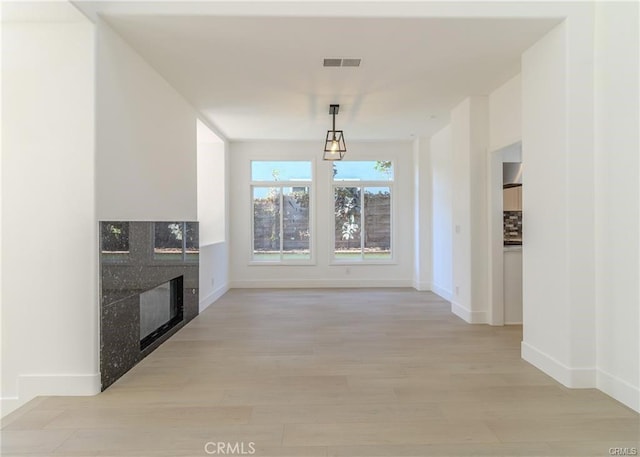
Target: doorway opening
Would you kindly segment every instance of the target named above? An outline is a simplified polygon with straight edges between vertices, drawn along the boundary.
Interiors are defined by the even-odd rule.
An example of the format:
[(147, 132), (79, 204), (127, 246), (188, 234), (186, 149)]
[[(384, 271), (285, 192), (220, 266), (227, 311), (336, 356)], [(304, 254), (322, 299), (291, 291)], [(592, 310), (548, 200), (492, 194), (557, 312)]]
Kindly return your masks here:
[[(510, 306), (511, 302), (511, 296), (519, 293), (521, 301), (522, 291), (521, 286), (522, 282), (521, 261), (520, 259), (520, 275), (518, 279), (516, 254), (522, 256), (522, 221), (521, 214), (515, 218), (515, 224), (520, 224), (520, 245), (515, 242), (505, 244), (505, 219), (504, 176), (503, 169), (505, 163), (522, 163), (522, 143), (518, 142), (492, 152), (490, 158), (488, 186), (489, 204), (489, 241), (490, 251), (489, 260), (490, 264), (489, 299), (489, 325), (497, 325), (514, 324), (522, 315), (521, 304), (519, 310), (512, 307), (505, 309), (505, 295)], [(511, 208), (512, 203), (508, 203), (509, 209), (507, 216), (512, 219), (513, 214), (517, 215), (518, 208)], [(522, 186), (520, 181), (520, 187), (512, 183), (508, 188), (518, 189), (521, 197)], [(509, 271), (505, 271), (505, 261), (508, 263)], [(515, 289), (510, 275), (514, 275)], [(518, 233), (511, 237), (517, 241)], [(519, 278), (520, 290), (516, 287)], [(505, 284), (505, 274), (507, 274), (507, 284)], [(505, 255), (510, 256), (505, 260)], [(508, 315), (506, 320), (504, 315)]]

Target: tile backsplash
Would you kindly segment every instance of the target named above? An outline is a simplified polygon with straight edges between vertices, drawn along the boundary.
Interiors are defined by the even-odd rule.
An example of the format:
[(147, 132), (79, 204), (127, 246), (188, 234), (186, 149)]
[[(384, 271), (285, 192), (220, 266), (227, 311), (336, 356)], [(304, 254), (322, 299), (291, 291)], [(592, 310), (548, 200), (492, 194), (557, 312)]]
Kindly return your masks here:
[(518, 240), (519, 242), (522, 238), (522, 211), (504, 211), (503, 213), (504, 221), (503, 225), (504, 233), (504, 241), (513, 241)]

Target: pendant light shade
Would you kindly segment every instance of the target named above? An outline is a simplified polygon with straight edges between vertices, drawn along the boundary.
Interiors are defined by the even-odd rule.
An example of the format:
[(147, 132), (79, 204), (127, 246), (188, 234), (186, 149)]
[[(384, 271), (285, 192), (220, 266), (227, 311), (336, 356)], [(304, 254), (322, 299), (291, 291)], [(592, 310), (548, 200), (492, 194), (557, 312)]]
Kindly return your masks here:
[(345, 146), (343, 131), (335, 129), (335, 117), (338, 113), (339, 109), (339, 105), (335, 105), (331, 104), (329, 112), (333, 117), (333, 129), (327, 131), (323, 159), (331, 161), (342, 160), (346, 151), (346, 144)]

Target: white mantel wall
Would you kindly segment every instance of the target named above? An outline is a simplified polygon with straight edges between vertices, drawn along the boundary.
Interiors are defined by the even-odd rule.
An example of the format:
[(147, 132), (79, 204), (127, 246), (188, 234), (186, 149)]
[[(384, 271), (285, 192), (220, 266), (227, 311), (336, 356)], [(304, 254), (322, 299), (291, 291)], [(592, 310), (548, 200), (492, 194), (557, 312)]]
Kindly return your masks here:
[[(413, 283), (413, 229), (413, 195), (412, 142), (352, 142), (348, 143), (348, 159), (373, 160), (395, 160), (395, 179), (393, 201), (395, 214), (394, 239), (395, 264), (391, 265), (329, 265), (331, 232), (334, 226), (333, 215), (333, 197), (331, 192), (332, 162), (322, 161), (322, 142), (295, 142), (264, 141), (260, 142), (231, 142), (230, 147), (230, 174), (233, 178), (230, 183), (230, 217), (231, 287), (411, 287)], [(311, 160), (315, 169), (312, 202), (315, 207), (312, 231), (315, 237), (316, 261), (314, 265), (295, 266), (275, 265), (249, 265), (251, 254), (251, 223), (250, 160)]]
[(96, 134), (96, 154), (97, 209), (99, 220), (176, 221), (197, 221), (197, 162), (196, 137), (197, 113), (173, 87), (160, 75), (105, 22), (99, 18), (97, 23)]

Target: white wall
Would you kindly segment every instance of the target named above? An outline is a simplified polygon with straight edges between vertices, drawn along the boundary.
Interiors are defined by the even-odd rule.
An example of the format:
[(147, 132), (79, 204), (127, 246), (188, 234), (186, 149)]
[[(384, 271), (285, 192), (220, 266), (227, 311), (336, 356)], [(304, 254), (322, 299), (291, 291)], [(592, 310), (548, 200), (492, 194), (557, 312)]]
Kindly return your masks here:
[(229, 287), (228, 272), (229, 268), (228, 235), (228, 197), (226, 176), (228, 168), (228, 145), (202, 122), (198, 120), (197, 127), (197, 140), (198, 210), (200, 248), (199, 292), (200, 313), (227, 291)]
[(432, 245), (431, 241), (432, 225), (431, 219), (432, 215), (432, 195), (430, 169), (431, 171), (430, 156), (430, 143), (429, 138), (416, 138), (413, 143), (413, 173), (414, 195), (414, 272), (413, 287), (418, 290), (432, 290)]
[(197, 202), (199, 226), (199, 238), (201, 246), (226, 241), (226, 197), (225, 193), (226, 185), (225, 173), (226, 163), (225, 142), (209, 129), (205, 124), (198, 120), (197, 125), (197, 191), (198, 197)]
[[(559, 366), (569, 367), (571, 362), (567, 331), (570, 327), (568, 299), (567, 270), (568, 266), (567, 237), (568, 232), (566, 200), (567, 188), (566, 132), (565, 63), (566, 58), (565, 41), (565, 23), (554, 29), (525, 53), (522, 60), (523, 120), (523, 159), (527, 165), (527, 191), (523, 196), (523, 226), (527, 227), (523, 234), (523, 318), (524, 324), (523, 347), (543, 358), (552, 358)], [(533, 356), (523, 355), (525, 359), (532, 360)]]
[(197, 220), (197, 191), (196, 112), (172, 87), (103, 21), (97, 22), (97, 73), (96, 100), (97, 136), (96, 140), (97, 162), (97, 204), (99, 220)]
[[(393, 198), (395, 221), (393, 246), (396, 263), (392, 265), (329, 265), (331, 233), (333, 229), (333, 198), (331, 192), (332, 167), (330, 162), (322, 161), (322, 143), (314, 142), (232, 142), (230, 149), (230, 174), (233, 178), (230, 183), (230, 217), (231, 287), (360, 287), (411, 286), (413, 282), (413, 206), (412, 144), (408, 142), (352, 142), (347, 145), (349, 159), (373, 160), (392, 159), (396, 161), (396, 178)], [(316, 260), (315, 265), (277, 266), (249, 265), (251, 253), (251, 230), (250, 163), (251, 159), (274, 160), (310, 160), (314, 162), (315, 179), (311, 201), (315, 207), (312, 231), (315, 240)]]
[[(98, 357), (97, 230), (94, 195), (94, 37), (92, 25), (78, 14), (76, 22), (4, 23), (2, 29), (3, 91), (2, 180), (2, 410), (3, 415), (37, 395), (67, 395), (94, 394), (99, 391)], [(59, 8), (71, 7), (62, 3)]]
[(201, 312), (209, 306), (228, 291), (229, 287), (229, 245), (226, 241), (202, 246), (200, 248), (199, 283), (199, 311)]
[(584, 7), (555, 28), (522, 55), (523, 133), (523, 161), (526, 167), (526, 190), (523, 194), (523, 224), (526, 228), (523, 234), (523, 306), (524, 332), (522, 350), (523, 357), (569, 387), (593, 387), (595, 383), (595, 290), (593, 141), (593, 88), (592, 7)]
[(451, 137), (453, 164), (452, 182), (453, 196), (452, 201), (453, 233), (452, 250), (453, 289), (452, 312), (469, 322), (480, 323), (487, 322), (488, 278), (488, 231), (486, 187), (488, 134), (488, 97), (474, 96), (466, 99), (453, 109), (451, 115)]
[(431, 159), (432, 217), (432, 232), (433, 271), (432, 290), (448, 300), (452, 300), (452, 245), (453, 225), (452, 221), (453, 169), (451, 126), (449, 124), (431, 137), (430, 145)]
[(493, 91), (489, 96), (489, 151), (495, 151), (512, 144), (521, 141), (522, 133), (521, 111), (522, 107), (521, 84), (521, 76), (518, 74)]
[(597, 387), (640, 412), (640, 342), (638, 329), (640, 324), (640, 293), (639, 289), (640, 269), (639, 241), (640, 227), (640, 188), (638, 181), (640, 164), (639, 117), (639, 74), (638, 61), (639, 51), (638, 20), (638, 3), (612, 3), (598, 2), (596, 6), (596, 139), (596, 259), (597, 277), (596, 288), (597, 322)]

